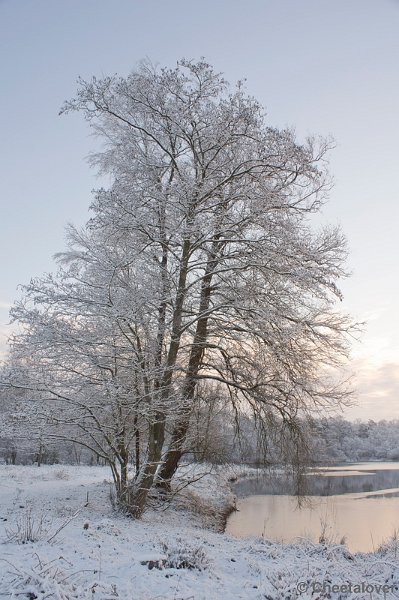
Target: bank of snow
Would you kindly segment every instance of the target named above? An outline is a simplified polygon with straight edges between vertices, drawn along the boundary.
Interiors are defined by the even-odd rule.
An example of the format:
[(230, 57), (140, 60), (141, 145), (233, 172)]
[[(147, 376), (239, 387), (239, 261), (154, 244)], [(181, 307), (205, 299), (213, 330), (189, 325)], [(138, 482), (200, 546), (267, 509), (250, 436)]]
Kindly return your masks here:
[[(141, 521), (136, 521), (113, 512), (110, 500), (111, 484), (108, 469), (99, 467), (46, 466), (42, 467), (0, 466), (1, 505), (0, 512), (0, 598), (59, 599), (188, 600), (270, 599), (371, 598), (364, 585), (388, 585), (392, 587), (385, 598), (399, 597), (399, 543), (394, 541), (374, 554), (350, 554), (344, 547), (317, 545), (304, 541), (295, 545), (283, 545), (260, 539), (238, 540), (216, 532), (220, 528), (223, 510), (231, 502), (227, 480), (230, 473), (223, 470), (204, 475), (196, 468), (195, 473), (181, 469), (181, 490), (168, 505), (155, 500)], [(364, 586), (365, 592), (331, 592), (332, 586), (345, 584)], [(29, 526), (38, 541), (22, 544), (24, 534)], [(197, 480), (191, 487), (183, 487), (189, 477)], [(324, 591), (320, 591), (320, 585), (312, 588), (313, 582), (324, 585)], [(375, 592), (372, 597), (384, 597)]]

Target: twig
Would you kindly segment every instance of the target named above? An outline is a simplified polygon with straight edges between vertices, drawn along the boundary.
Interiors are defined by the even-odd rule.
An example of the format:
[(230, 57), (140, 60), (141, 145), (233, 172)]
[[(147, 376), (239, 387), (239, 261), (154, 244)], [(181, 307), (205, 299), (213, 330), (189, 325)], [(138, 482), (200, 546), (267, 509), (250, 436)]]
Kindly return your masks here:
[(84, 507), (85, 506), (81, 507), (71, 516), (63, 523), (47, 541), (48, 542), (52, 541), (60, 531), (66, 527), (83, 509)]

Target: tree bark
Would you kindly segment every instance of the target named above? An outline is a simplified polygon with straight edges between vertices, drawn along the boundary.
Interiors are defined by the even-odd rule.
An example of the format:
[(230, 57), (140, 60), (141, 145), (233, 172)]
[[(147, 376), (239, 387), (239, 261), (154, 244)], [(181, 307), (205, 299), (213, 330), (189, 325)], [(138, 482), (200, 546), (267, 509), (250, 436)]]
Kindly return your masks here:
[[(183, 453), (184, 444), (189, 428), (193, 404), (193, 400), (197, 381), (196, 377), (199, 371), (206, 345), (208, 330), (208, 312), (212, 291), (211, 284), (214, 270), (217, 264), (217, 260), (213, 252), (207, 264), (206, 272), (202, 284), (199, 314), (204, 316), (200, 317), (198, 321), (191, 349), (188, 367), (183, 389), (183, 406), (173, 430), (170, 443), (169, 448), (159, 474), (159, 479), (158, 486), (166, 490), (170, 490), (170, 482), (177, 469), (178, 465)], [(214, 241), (214, 251), (217, 244), (217, 240)]]

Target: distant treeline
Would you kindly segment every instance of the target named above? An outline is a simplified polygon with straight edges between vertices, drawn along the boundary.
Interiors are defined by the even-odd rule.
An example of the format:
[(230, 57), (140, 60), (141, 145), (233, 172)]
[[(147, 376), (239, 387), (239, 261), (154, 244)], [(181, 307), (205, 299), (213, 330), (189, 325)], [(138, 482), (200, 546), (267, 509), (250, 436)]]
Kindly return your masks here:
[(399, 460), (399, 420), (386, 421), (382, 420), (377, 422), (370, 420), (366, 422), (360, 421), (351, 422), (341, 418), (337, 417), (317, 420), (312, 425), (313, 437), (312, 454), (321, 461), (343, 462), (368, 461), (374, 460), (385, 461), (394, 461)]
[[(385, 421), (348, 421), (340, 417), (318, 419), (309, 422), (305, 428), (310, 458), (317, 463), (327, 463), (369, 461), (399, 461), (399, 420)], [(223, 410), (214, 412), (205, 429), (203, 418), (192, 424), (192, 435), (190, 449), (187, 453), (186, 460), (215, 463), (237, 463), (260, 464), (264, 462), (277, 464), (282, 462), (282, 447), (271, 435), (266, 452), (259, 442), (259, 433), (253, 420), (243, 416), (238, 437), (227, 412)], [(58, 463), (81, 464), (100, 464), (104, 462), (85, 448), (73, 442), (50, 440), (43, 436), (24, 435), (9, 437), (0, 437), (0, 463), (13, 464), (51, 464)]]

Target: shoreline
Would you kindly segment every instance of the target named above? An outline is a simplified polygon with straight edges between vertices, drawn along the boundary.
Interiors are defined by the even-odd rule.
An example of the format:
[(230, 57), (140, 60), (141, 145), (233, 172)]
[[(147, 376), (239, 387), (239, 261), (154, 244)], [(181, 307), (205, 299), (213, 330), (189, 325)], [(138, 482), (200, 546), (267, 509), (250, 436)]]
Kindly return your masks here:
[[(385, 594), (386, 600), (396, 598), (399, 590), (399, 540), (394, 540), (373, 554), (351, 554), (344, 546), (312, 543), (306, 540), (293, 544), (284, 545), (259, 538), (239, 539), (217, 531), (220, 517), (233, 498), (228, 479), (234, 472), (226, 467), (210, 470), (205, 466), (196, 466), (197, 473), (204, 472), (190, 490), (185, 489), (167, 508), (161, 504), (155, 504), (137, 521), (113, 511), (109, 501), (110, 480), (107, 467), (72, 467), (57, 465), (53, 467), (0, 467), (0, 485), (2, 492), (2, 503), (0, 509), (0, 539), (3, 558), (0, 562), (0, 588), (5, 599), (30, 597), (39, 600), (109, 600), (113, 599), (128, 600), (271, 600), (309, 600), (315, 584), (321, 586), (317, 598), (350, 598), (350, 593), (331, 593), (331, 585), (362, 584), (395, 586), (394, 592)], [(42, 529), (37, 531), (38, 539), (21, 544), (19, 527), (30, 512), (33, 522), (37, 525), (42, 518)], [(370, 600), (370, 593), (359, 592), (355, 600)], [(186, 479), (190, 476), (188, 466), (182, 468), (181, 478)], [(63, 523), (64, 528), (54, 535)]]

